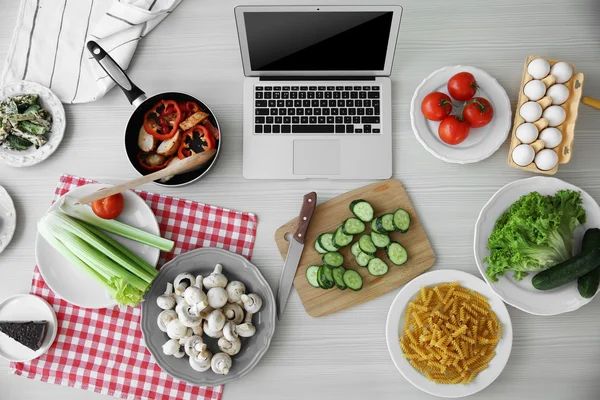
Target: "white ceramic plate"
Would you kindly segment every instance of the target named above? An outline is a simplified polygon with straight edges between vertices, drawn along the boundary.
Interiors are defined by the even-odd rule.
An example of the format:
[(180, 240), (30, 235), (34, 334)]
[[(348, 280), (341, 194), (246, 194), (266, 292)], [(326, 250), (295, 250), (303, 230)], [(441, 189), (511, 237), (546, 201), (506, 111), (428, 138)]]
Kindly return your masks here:
[(52, 124), (50, 132), (47, 134), (48, 138), (48, 142), (36, 150), (34, 146), (24, 151), (17, 151), (6, 149), (0, 146), (0, 161), (12, 167), (24, 167), (34, 165), (46, 159), (54, 152), (61, 142), (64, 135), (66, 120), (64, 109), (62, 104), (56, 95), (49, 89), (35, 82), (21, 81), (18, 81), (9, 83), (0, 89), (0, 100), (14, 96), (26, 94), (38, 94), (40, 97), (40, 105), (51, 113), (52, 117)]
[[(402, 288), (394, 300), (388, 313), (386, 324), (386, 339), (389, 353), (396, 367), (407, 380), (416, 387), (429, 394), (447, 398), (457, 398), (471, 395), (489, 386), (500, 374), (504, 368), (511, 353), (513, 336), (511, 320), (505, 305), (499, 297), (480, 279), (470, 274), (455, 270), (438, 270), (423, 274), (411, 281)], [(403, 334), (405, 317), (404, 311), (408, 303), (413, 300), (422, 286), (432, 286), (443, 283), (458, 281), (462, 286), (476, 291), (487, 297), (490, 305), (503, 326), (503, 335), (496, 348), (496, 356), (491, 360), (487, 369), (478, 374), (476, 378), (469, 384), (446, 385), (433, 382), (414, 369), (404, 357), (399, 342), (399, 337)]]
[[(69, 303), (85, 308), (105, 308), (117, 305), (116, 301), (110, 298), (107, 292), (83, 271), (69, 262), (57, 251), (38, 233), (36, 240), (36, 261), (41, 274), (48, 285), (55, 293)], [(130, 190), (123, 193), (124, 199), (124, 208), (118, 220), (127, 224), (154, 234), (160, 235), (159, 227), (153, 212), (143, 199)], [(108, 234), (152, 265), (156, 267), (161, 250), (119, 236)], [(74, 189), (66, 195), (77, 197), (89, 194), (101, 188), (109, 186), (102, 184), (88, 184)], [(58, 210), (62, 197), (50, 207), (49, 211)], [(92, 212), (90, 207), (88, 212)]]
[(37, 358), (46, 352), (55, 340), (57, 333), (57, 318), (54, 310), (50, 304), (45, 300), (39, 297), (28, 294), (21, 294), (9, 298), (0, 303), (0, 320), (9, 321), (34, 321), (43, 320), (48, 321), (47, 332), (41, 347), (36, 352), (10, 338), (2, 333), (0, 333), (0, 357), (10, 361), (19, 362), (28, 361)]
[(512, 182), (503, 187), (494, 194), (481, 211), (475, 226), (474, 241), (474, 255), (479, 271), (492, 289), (507, 303), (517, 308), (534, 315), (554, 315), (576, 310), (592, 300), (581, 297), (578, 292), (576, 281), (549, 291), (540, 291), (532, 287), (531, 280), (535, 273), (531, 273), (521, 281), (515, 281), (510, 270), (502, 277), (498, 277), (498, 282), (491, 282), (485, 273), (487, 266), (481, 261), (491, 253), (487, 248), (487, 242), (496, 221), (509, 207), (523, 195), (536, 191), (543, 195), (554, 195), (558, 190), (565, 189), (580, 191), (583, 199), (583, 206), (587, 214), (587, 222), (574, 231), (574, 252), (579, 252), (583, 235), (586, 229), (600, 226), (600, 208), (594, 199), (582, 189), (561, 180), (549, 177), (533, 177)]
[(16, 228), (16, 211), (13, 202), (11, 198), (4, 188), (0, 185), (0, 254), (4, 250), (11, 240)]
[[(460, 65), (444, 67), (435, 71), (425, 79), (416, 89), (411, 102), (410, 116), (412, 128), (416, 137), (426, 150), (443, 161), (462, 164), (478, 162), (489, 157), (500, 148), (506, 139), (511, 127), (512, 116), (510, 100), (504, 89), (494, 78), (484, 71), (473, 67)], [(469, 72), (473, 74), (479, 86), (476, 96), (487, 98), (491, 103), (494, 109), (494, 115), (492, 121), (486, 126), (479, 128), (471, 129), (469, 136), (460, 144), (453, 146), (446, 144), (439, 138), (438, 131), (439, 122), (427, 120), (421, 113), (421, 104), (425, 96), (434, 91), (438, 91), (448, 94), (447, 83), (452, 76), (460, 72)], [(461, 102), (452, 100), (457, 105)]]

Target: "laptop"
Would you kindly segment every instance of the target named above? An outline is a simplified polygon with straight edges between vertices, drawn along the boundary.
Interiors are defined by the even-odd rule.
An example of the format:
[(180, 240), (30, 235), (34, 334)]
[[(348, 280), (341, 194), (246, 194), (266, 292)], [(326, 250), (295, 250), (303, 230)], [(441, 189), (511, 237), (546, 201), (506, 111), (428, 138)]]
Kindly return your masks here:
[(386, 179), (392, 176), (392, 138), (391, 85), (390, 76), (402, 11), (400, 6), (237, 6), (235, 12), (245, 79), (243, 94), (243, 176), (248, 179)]

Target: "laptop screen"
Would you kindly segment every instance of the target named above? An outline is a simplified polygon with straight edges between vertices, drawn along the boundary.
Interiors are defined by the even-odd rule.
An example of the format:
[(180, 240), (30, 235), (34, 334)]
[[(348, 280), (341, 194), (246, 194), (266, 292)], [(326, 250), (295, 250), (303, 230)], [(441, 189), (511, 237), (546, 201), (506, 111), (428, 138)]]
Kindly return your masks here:
[(344, 11), (322, 12), (245, 12), (244, 16), (250, 64), (253, 71), (378, 71), (384, 69), (393, 16), (392, 11)]

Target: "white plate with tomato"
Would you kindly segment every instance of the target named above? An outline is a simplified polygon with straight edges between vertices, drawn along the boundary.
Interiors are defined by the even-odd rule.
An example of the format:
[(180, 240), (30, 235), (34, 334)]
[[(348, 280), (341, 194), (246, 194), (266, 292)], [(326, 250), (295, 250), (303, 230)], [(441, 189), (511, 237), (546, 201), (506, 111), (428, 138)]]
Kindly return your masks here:
[[(51, 290), (66, 301), (79, 307), (96, 309), (113, 307), (118, 303), (99, 285), (86, 273), (71, 263), (55, 249), (38, 233), (35, 246), (37, 266), (44, 280)], [(160, 235), (159, 225), (152, 210), (144, 200), (133, 191), (127, 191), (120, 194), (95, 202), (90, 206), (81, 206), (86, 208), (85, 212), (93, 213), (104, 219), (115, 219), (126, 224), (143, 230), (156, 235)], [(159, 249), (119, 236), (106, 233), (156, 268), (160, 253)], [(61, 197), (49, 208), (48, 212), (58, 210), (63, 199), (72, 198), (76, 199), (93, 193), (110, 185), (100, 184), (88, 184), (76, 188)]]
[(411, 124), (416, 137), (426, 150), (443, 161), (462, 164), (478, 162), (489, 157), (496, 152), (506, 139), (511, 127), (512, 113), (509, 97), (504, 89), (494, 78), (484, 71), (470, 66), (458, 66), (444, 67), (431, 73), (416, 89), (411, 102)]

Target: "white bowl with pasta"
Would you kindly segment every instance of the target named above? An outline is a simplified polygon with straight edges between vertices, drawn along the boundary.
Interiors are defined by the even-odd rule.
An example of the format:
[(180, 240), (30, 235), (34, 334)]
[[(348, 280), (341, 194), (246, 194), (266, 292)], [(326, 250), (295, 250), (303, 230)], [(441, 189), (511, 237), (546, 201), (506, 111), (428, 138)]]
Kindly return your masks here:
[[(455, 270), (437, 270), (422, 275), (412, 280), (400, 290), (393, 302), (388, 313), (386, 324), (386, 339), (389, 353), (395, 365), (402, 375), (413, 385), (423, 391), (432, 395), (447, 398), (456, 398), (468, 396), (480, 391), (490, 385), (500, 374), (504, 368), (511, 353), (513, 337), (512, 324), (506, 306), (500, 297), (492, 291), (484, 281), (468, 273)], [(477, 374), (473, 380), (466, 384), (442, 384), (431, 381), (425, 375), (414, 368), (405, 357), (400, 345), (399, 338), (404, 335), (405, 321), (405, 311), (409, 303), (415, 300), (420, 291), (421, 287), (430, 287), (449, 282), (458, 282), (463, 287), (479, 293), (487, 298), (491, 309), (496, 315), (502, 327), (502, 334), (495, 348), (496, 355), (490, 360), (487, 368)]]

